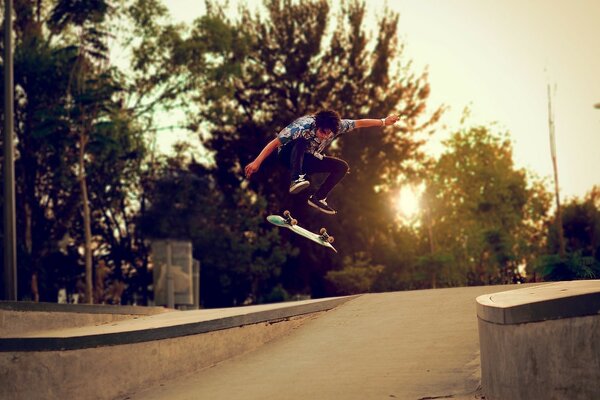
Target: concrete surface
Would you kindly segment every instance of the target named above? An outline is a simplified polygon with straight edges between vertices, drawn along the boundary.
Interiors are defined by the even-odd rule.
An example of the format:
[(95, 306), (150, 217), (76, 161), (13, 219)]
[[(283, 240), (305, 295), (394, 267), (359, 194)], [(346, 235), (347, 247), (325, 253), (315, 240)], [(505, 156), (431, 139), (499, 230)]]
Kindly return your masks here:
[(231, 308), (184, 311), (161, 314), (124, 320), (115, 323), (80, 327), (37, 331), (20, 334), (13, 337), (0, 338), (0, 351), (16, 351), (20, 352), (37, 351), (72, 350), (98, 347), (129, 344), (199, 334), (253, 324), (289, 318), (295, 316), (328, 310), (348, 300), (352, 297), (333, 298)]
[(479, 324), (481, 347), (481, 364), (483, 392), (488, 400), (524, 400), (537, 399), (560, 400), (600, 400), (600, 316), (586, 316), (525, 324), (503, 325), (493, 324), (480, 320)]
[[(162, 380), (175, 378), (183, 373), (203, 369), (227, 359), (255, 349), (276, 338), (300, 326), (306, 321), (353, 298), (347, 297), (224, 309), (176, 312), (118, 322), (108, 325), (65, 329), (24, 334), (19, 337), (0, 338), (0, 399), (112, 399)], [(72, 348), (68, 350), (61, 349), (63, 345)]]
[(553, 319), (570, 318), (580, 316), (595, 315), (600, 312), (600, 280), (584, 280), (580, 281), (545, 283), (524, 288), (481, 296), (477, 298), (477, 313), (479, 318), (485, 321), (498, 324), (509, 324), (526, 323)]
[(97, 314), (117, 314), (140, 315), (152, 315), (172, 311), (163, 307), (151, 307), (141, 306), (119, 305), (93, 304), (69, 304), (49, 303), (39, 302), (39, 303), (23, 301), (6, 301), (0, 300), (0, 310), (6, 310), (26, 312), (49, 312)]
[(0, 352), (0, 400), (55, 400), (72, 399), (101, 400), (124, 398), (126, 394), (141, 387), (147, 387), (161, 381), (175, 378), (186, 371), (192, 371), (209, 367), (229, 358), (254, 350), (291, 330), (296, 329), (308, 318), (314, 318), (313, 314), (291, 318), (281, 323), (262, 323), (201, 334), (132, 344), (64, 351), (20, 352)]
[(565, 400), (595, 400), (600, 398), (600, 280), (587, 281), (560, 282), (478, 297), (479, 330), (481, 354), (482, 390), (488, 400), (521, 400), (536, 399)]
[(506, 290), (507, 286), (492, 286), (363, 295), (305, 323), (300, 327), (258, 349), (174, 380), (157, 381), (154, 386), (119, 398), (122, 399), (171, 399), (175, 400), (194, 399), (337, 399), (479, 399), (480, 363), (475, 298), (483, 294)]
[(105, 324), (135, 318), (142, 316), (159, 314), (172, 311), (162, 307), (146, 307), (124, 306), (98, 305), (67, 304), (0, 301), (0, 338), (18, 336), (35, 331), (69, 328)]

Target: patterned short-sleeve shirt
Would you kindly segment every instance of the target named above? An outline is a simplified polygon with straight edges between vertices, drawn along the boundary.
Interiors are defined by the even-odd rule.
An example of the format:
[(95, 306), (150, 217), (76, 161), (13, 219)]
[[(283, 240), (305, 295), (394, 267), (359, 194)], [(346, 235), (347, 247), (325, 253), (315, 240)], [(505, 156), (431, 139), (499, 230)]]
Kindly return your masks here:
[(294, 140), (300, 137), (306, 138), (309, 142), (306, 152), (319, 156), (332, 141), (339, 136), (356, 128), (356, 120), (342, 119), (340, 124), (340, 128), (337, 134), (331, 132), (328, 137), (322, 140), (317, 136), (316, 124), (314, 115), (307, 115), (297, 119), (280, 131), (277, 136), (282, 144), (285, 145)]

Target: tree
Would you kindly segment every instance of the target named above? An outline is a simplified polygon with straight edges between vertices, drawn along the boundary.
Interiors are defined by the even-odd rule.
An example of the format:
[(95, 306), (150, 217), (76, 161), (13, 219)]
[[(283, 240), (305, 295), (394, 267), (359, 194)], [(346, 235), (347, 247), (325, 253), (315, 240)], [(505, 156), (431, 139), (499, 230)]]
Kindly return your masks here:
[(549, 206), (549, 196), (538, 183), (529, 184), (526, 170), (515, 168), (512, 158), (512, 147), (507, 135), (493, 135), (487, 127), (480, 126), (457, 131), (445, 144), (447, 149), (433, 167), (426, 181), (425, 202), (428, 208), (421, 225), (431, 227), (430, 241), (434, 237), (439, 250), (448, 253), (462, 276), (462, 283), (479, 284), (498, 282), (509, 282), (519, 276), (519, 269), (532, 254), (533, 248), (524, 245), (533, 238), (531, 231), (542, 227), (535, 221), (543, 220)]
[(565, 249), (565, 257), (560, 256), (560, 243), (558, 230), (555, 221), (548, 224), (546, 241), (547, 245), (546, 252), (537, 258), (537, 269), (545, 280), (596, 279), (600, 274), (600, 190), (596, 185), (582, 200), (574, 198), (562, 207), (562, 229), (564, 233)]
[[(106, 48), (103, 43), (106, 37), (106, 14), (110, 10), (105, 2), (16, 2), (16, 43), (15, 62), (17, 151), (19, 155), (16, 163), (18, 200), (17, 215), (19, 228), (19, 273), (30, 276), (20, 276), (20, 292), (26, 297), (55, 302), (57, 289), (66, 287), (70, 295), (77, 291), (77, 281), (81, 278), (78, 250), (87, 235), (95, 249), (94, 256), (110, 260), (111, 253), (122, 257), (122, 252), (106, 250), (105, 241), (117, 237), (124, 231), (131, 230), (118, 207), (130, 201), (127, 212), (130, 216), (133, 209), (131, 194), (135, 194), (140, 161), (145, 154), (145, 144), (130, 112), (123, 107), (117, 71), (108, 64)], [(82, 201), (83, 183), (87, 192), (87, 200)], [(91, 209), (79, 214), (87, 203)], [(108, 224), (101, 220), (106, 216), (111, 216)], [(82, 214), (87, 215), (85, 223), (79, 219)], [(130, 254), (139, 250), (133, 244)], [(137, 259), (135, 254), (125, 258)], [(86, 177), (85, 182), (76, 177)]]
[[(72, 220), (78, 199), (71, 187), (72, 164), (75, 159), (75, 153), (67, 133), (69, 125), (65, 105), (70, 70), (76, 55), (73, 47), (56, 44), (49, 36), (44, 24), (47, 19), (49, 6), (41, 2), (20, 1), (15, 3), (15, 113), (15, 131), (17, 138), (16, 183), (18, 196), (17, 211), (18, 231), (19, 259), (19, 293), (30, 294), (35, 299), (55, 300), (57, 289), (51, 280), (36, 279), (51, 276), (50, 270), (46, 272), (45, 264), (56, 258), (60, 252), (61, 240), (65, 237)], [(72, 259), (67, 257), (69, 261), (63, 263), (65, 271), (76, 269)], [(33, 281), (41, 282), (32, 293)], [(64, 274), (53, 274), (59, 281)]]
[(385, 266), (379, 265), (373, 265), (368, 256), (364, 253), (357, 254), (355, 259), (348, 256), (344, 257), (343, 268), (340, 270), (327, 271), (326, 278), (334, 287), (336, 292), (340, 295), (348, 295), (367, 292), (371, 291), (378, 276), (383, 270)]
[(63, 31), (67, 27), (76, 27), (76, 48), (77, 56), (73, 64), (67, 89), (68, 96), (66, 105), (71, 121), (71, 134), (77, 137), (78, 147), (77, 175), (80, 186), (83, 214), (85, 243), (86, 301), (93, 304), (92, 255), (92, 226), (86, 171), (87, 146), (95, 134), (99, 133), (97, 125), (102, 124), (116, 88), (110, 72), (106, 65), (108, 57), (108, 49), (105, 43), (108, 34), (102, 26), (109, 11), (109, 3), (104, 0), (85, 1), (81, 0), (59, 0), (54, 8), (50, 17), (50, 28), (56, 32)]
[[(145, 303), (146, 289), (149, 283), (147, 271), (143, 262), (146, 250), (141, 236), (136, 234), (134, 222), (140, 211), (139, 196), (141, 189), (142, 172), (148, 152), (143, 133), (127, 111), (122, 109), (112, 109), (105, 124), (97, 126), (98, 133), (96, 137), (100, 139), (89, 143), (88, 152), (90, 159), (96, 161), (87, 165), (88, 181), (91, 189), (89, 199), (93, 212), (92, 227), (96, 243), (94, 254), (95, 259), (104, 263), (108, 270), (107, 280), (111, 282), (107, 290), (127, 285), (128, 290), (122, 297), (125, 302)], [(110, 296), (110, 301), (115, 301), (116, 296)], [(102, 298), (96, 301), (104, 302)]]
[[(337, 221), (332, 229), (340, 246), (354, 252), (374, 252), (373, 247), (384, 241), (394, 227), (387, 208), (388, 192), (397, 185), (399, 174), (413, 174), (413, 164), (421, 160), (419, 133), (426, 132), (439, 117), (442, 108), (426, 115), (425, 106), (429, 93), (426, 73), (416, 75), (410, 71), (410, 64), (401, 61), (402, 49), (397, 40), (398, 15), (388, 10), (378, 23), (378, 35), (370, 41), (364, 27), (366, 4), (354, 0), (343, 6), (332, 30), (329, 25), (333, 14), (328, 0), (316, 0), (304, 2), (271, 0), (264, 2), (265, 14), (253, 13), (243, 6), (237, 19), (226, 18), (220, 6), (211, 3), (206, 16), (196, 21), (191, 40), (206, 42), (208, 50), (198, 63), (209, 66), (207, 79), (200, 82), (203, 95), (198, 104), (199, 111), (195, 126), (203, 127), (206, 147), (215, 154), (216, 183), (224, 193), (230, 194), (243, 185), (242, 168), (256, 156), (273, 135), (297, 117), (322, 108), (334, 108), (347, 118), (363, 118), (396, 112), (405, 118), (398, 128), (390, 128), (383, 136), (375, 129), (355, 132), (340, 140), (332, 151), (349, 161), (352, 172), (331, 196), (341, 213), (356, 217)], [(266, 161), (247, 189), (266, 198), (269, 210), (280, 212), (287, 207), (309, 228), (318, 229), (321, 220), (305, 208), (306, 196), (292, 198), (286, 193), (289, 174), (270, 160)], [(286, 267), (287, 271), (304, 271), (301, 280), (310, 287), (313, 295), (323, 295), (323, 276), (337, 261), (324, 252), (309, 250), (305, 243), (291, 239), (301, 250), (299, 259)]]
[[(123, 104), (133, 114), (144, 129), (149, 130), (152, 135), (155, 133), (154, 118), (158, 113), (178, 109), (185, 109), (195, 89), (195, 82), (204, 77), (203, 66), (198, 62), (198, 58), (204, 51), (204, 43), (184, 39), (184, 27), (170, 23), (167, 9), (160, 0), (123, 0), (122, 11), (115, 18), (120, 34), (115, 43), (124, 54), (129, 64), (120, 74), (121, 82), (124, 88)], [(190, 74), (188, 68), (193, 70), (197, 74)]]
[[(201, 262), (201, 302), (204, 307), (220, 307), (260, 302), (269, 297), (270, 293), (282, 290), (278, 286), (281, 267), (287, 256), (293, 253), (289, 246), (276, 246), (279, 239), (278, 231), (261, 226), (264, 199), (249, 197), (247, 192), (240, 190), (227, 196), (219, 191), (210, 171), (198, 164), (193, 163), (186, 167), (182, 153), (185, 148), (179, 147), (180, 153), (168, 161), (159, 172), (153, 192), (149, 194), (148, 210), (139, 218), (138, 229), (147, 237), (153, 239), (165, 238), (191, 240), (193, 245), (194, 257)], [(234, 202), (236, 206), (230, 207), (229, 202)]]
[[(180, 29), (163, 21), (167, 10), (157, 2), (151, 0), (118, 1), (115, 8), (111, 8), (107, 2), (58, 2), (49, 19), (53, 35), (61, 35), (64, 44), (78, 54), (72, 59), (66, 110), (73, 137), (78, 138), (78, 167), (80, 192), (83, 198), (84, 222), (82, 227), (74, 220), (72, 226), (84, 230), (84, 240), (95, 249), (86, 253), (86, 263), (89, 272), (92, 255), (95, 260), (103, 260), (112, 272), (106, 276), (115, 287), (124, 287), (124, 282), (131, 286), (124, 300), (133, 301), (128, 296), (141, 294), (142, 303), (147, 296), (148, 279), (146, 249), (143, 242), (143, 235), (137, 235), (132, 223), (134, 216), (144, 204), (144, 180), (151, 179), (153, 161), (142, 162), (147, 155), (147, 142), (152, 142), (152, 138), (144, 137), (144, 130), (153, 132), (153, 116), (157, 109), (168, 107), (180, 98), (186, 87), (178, 78), (178, 63), (174, 62)], [(121, 23), (128, 29), (121, 28), (119, 37), (131, 54), (133, 69), (122, 72), (110, 63), (106, 40), (112, 37), (107, 32)], [(91, 274), (87, 273), (87, 286), (89, 294)], [(80, 235), (71, 232), (76, 242)], [(79, 36), (73, 36), (73, 27)]]

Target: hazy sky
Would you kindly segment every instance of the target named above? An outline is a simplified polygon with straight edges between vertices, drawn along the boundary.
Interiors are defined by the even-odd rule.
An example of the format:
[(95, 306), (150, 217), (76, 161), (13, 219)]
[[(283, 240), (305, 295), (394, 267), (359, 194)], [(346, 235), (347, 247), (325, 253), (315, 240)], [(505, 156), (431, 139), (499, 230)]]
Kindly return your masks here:
[[(553, 100), (561, 197), (582, 196), (595, 184), (600, 185), (600, 109), (595, 109), (593, 104), (600, 103), (600, 0), (392, 0), (387, 2), (390, 8), (400, 13), (399, 36), (406, 46), (404, 58), (413, 60), (415, 72), (427, 67), (432, 91), (429, 103), (432, 109), (443, 103), (451, 108), (442, 121), (448, 128), (435, 137), (428, 148), (436, 155), (440, 149), (439, 142), (459, 127), (459, 120), (466, 105), (472, 110), (470, 124), (497, 122), (498, 130), (509, 131), (513, 140), (515, 161), (518, 166), (527, 168), (542, 177), (552, 178), (548, 122), (547, 83), (556, 88)], [(204, 0), (165, 0), (175, 21), (190, 22), (203, 12)], [(371, 30), (376, 16), (382, 14), (386, 0), (366, 0)], [(166, 131), (160, 142), (165, 144), (171, 142)]]

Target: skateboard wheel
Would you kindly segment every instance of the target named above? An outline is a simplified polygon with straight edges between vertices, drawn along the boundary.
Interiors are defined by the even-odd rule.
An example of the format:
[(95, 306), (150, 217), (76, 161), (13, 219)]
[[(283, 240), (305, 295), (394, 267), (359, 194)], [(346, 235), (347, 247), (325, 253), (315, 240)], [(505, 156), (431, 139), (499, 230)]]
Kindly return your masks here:
[(333, 236), (329, 236), (327, 239), (327, 242), (331, 244), (335, 241), (334, 237)]
[(295, 219), (291, 219), (290, 224), (290, 225), (294, 226), (297, 225), (298, 221)]
[(289, 218), (291, 214), (289, 210), (285, 210), (283, 213), (283, 216), (287, 218), (288, 216)]
[(327, 232), (325, 228), (321, 228), (320, 231), (319, 231), (321, 235), (325, 235)]

